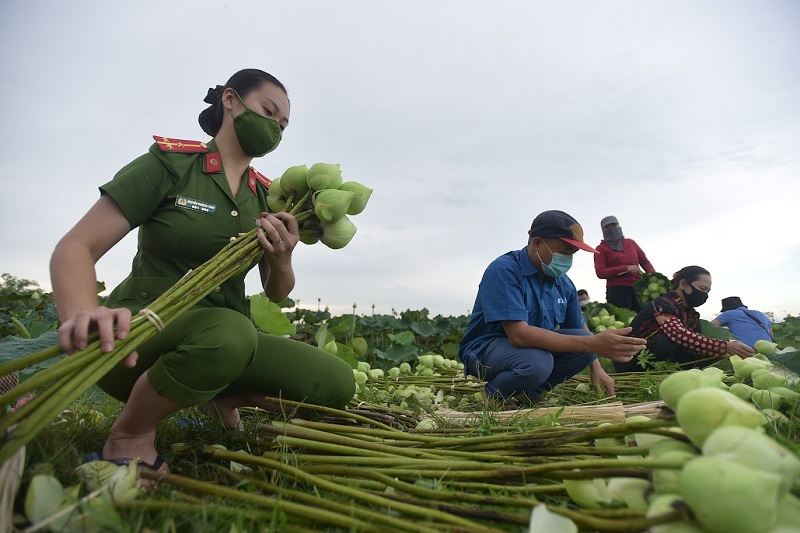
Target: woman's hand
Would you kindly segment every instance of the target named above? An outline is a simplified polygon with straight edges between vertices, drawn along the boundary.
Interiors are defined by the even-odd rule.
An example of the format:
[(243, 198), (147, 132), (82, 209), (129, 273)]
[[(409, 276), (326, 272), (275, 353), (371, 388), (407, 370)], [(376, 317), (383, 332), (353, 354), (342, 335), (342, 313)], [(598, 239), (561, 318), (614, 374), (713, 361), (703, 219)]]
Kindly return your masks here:
[(299, 240), (299, 224), (294, 216), (285, 212), (271, 213), (263, 212), (259, 220), (260, 226), (257, 237), (260, 244), (268, 256), (279, 257), (289, 257)]
[(600, 356), (605, 357), (613, 361), (624, 363), (629, 361), (637, 354), (647, 346), (647, 340), (636, 337), (632, 337), (626, 336), (632, 331), (631, 327), (612, 330), (606, 330), (589, 338), (592, 345), (593, 352)]
[[(113, 351), (115, 338), (122, 339), (126, 338), (130, 331), (131, 321), (131, 311), (125, 308), (116, 308), (112, 309), (101, 306), (89, 311), (82, 311), (62, 323), (58, 331), (59, 346), (68, 354), (72, 354), (87, 347), (90, 332), (97, 331), (103, 352)], [(127, 367), (135, 366), (138, 356), (137, 352), (133, 352), (125, 358), (124, 363)]]
[(642, 270), (640, 269), (639, 265), (629, 265), (627, 268), (627, 272), (633, 275), (638, 277), (642, 274)]
[(745, 344), (737, 341), (728, 341), (726, 348), (726, 353), (728, 354), (737, 355), (743, 358), (746, 358), (755, 355), (755, 352), (752, 348)]

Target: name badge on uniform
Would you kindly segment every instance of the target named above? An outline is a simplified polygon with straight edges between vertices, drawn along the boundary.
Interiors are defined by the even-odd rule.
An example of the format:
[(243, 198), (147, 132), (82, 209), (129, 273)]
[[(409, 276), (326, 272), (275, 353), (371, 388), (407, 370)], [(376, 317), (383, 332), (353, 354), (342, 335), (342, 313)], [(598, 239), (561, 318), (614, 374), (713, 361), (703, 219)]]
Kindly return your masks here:
[(199, 211), (213, 215), (217, 207), (213, 204), (182, 196), (177, 196), (175, 203), (176, 206), (186, 209)]

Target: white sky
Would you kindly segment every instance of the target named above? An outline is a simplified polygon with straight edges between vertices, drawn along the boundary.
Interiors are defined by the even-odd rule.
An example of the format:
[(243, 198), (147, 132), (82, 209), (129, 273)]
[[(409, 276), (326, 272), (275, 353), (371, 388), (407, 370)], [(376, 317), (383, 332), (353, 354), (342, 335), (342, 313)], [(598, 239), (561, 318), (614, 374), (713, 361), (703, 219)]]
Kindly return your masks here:
[[(340, 250), (298, 245), (294, 260), (298, 283), (292, 295), (303, 307), (330, 306), (333, 313), (348, 312), (354, 302), (361, 314), (428, 308), (433, 316), (469, 313), (483, 269), (499, 254), (525, 246), (532, 217), (546, 209), (563, 209), (582, 222), (590, 245), (600, 243), (600, 218), (616, 214), (626, 235), (640, 243), (658, 271), (668, 274), (693, 263), (712, 271), (712, 297), (701, 310), (705, 319), (715, 317), (721, 298), (738, 294), (751, 309), (800, 314), (800, 183), (800, 4), (794, 0), (574, 1), (235, 1), (83, 2), (6, 0), (0, 4), (0, 154), (4, 176), (0, 181), (0, 271), (49, 284), (48, 261), (55, 243), (97, 199), (97, 186), (109, 180), (119, 168), (148, 149), (152, 134), (206, 140), (196, 121), (207, 90), (242, 68), (257, 67), (276, 75), (287, 87), (292, 101), (291, 124), (279, 149), (253, 165), (273, 179), (291, 165), (339, 161), (346, 180), (356, 180), (376, 189), (365, 212), (353, 218), (359, 230), (351, 244)], [(98, 277), (112, 287), (126, 277), (135, 249), (135, 231), (98, 263)], [(604, 282), (595, 277), (591, 255), (580, 253), (570, 274), (577, 286), (604, 301)], [(248, 277), (248, 294), (259, 291), (256, 271)]]

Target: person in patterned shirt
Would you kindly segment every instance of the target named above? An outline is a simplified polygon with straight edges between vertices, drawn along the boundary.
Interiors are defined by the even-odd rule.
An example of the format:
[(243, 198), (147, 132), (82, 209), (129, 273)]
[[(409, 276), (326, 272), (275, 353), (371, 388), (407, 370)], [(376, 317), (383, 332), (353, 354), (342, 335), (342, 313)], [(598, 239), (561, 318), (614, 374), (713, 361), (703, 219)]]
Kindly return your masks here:
[[(631, 323), (632, 330), (629, 335), (647, 340), (647, 349), (653, 356), (651, 361), (669, 361), (690, 366), (703, 366), (710, 363), (701, 360), (712, 358), (720, 358), (735, 354), (745, 358), (754, 354), (753, 348), (739, 342), (714, 339), (701, 334), (700, 315), (695, 309), (706, 302), (711, 286), (711, 276), (707, 270), (698, 266), (687, 266), (675, 273), (672, 280), (672, 291), (647, 303)], [(616, 372), (630, 372), (643, 371), (647, 368), (635, 358), (630, 361), (622, 363), (614, 362)]]

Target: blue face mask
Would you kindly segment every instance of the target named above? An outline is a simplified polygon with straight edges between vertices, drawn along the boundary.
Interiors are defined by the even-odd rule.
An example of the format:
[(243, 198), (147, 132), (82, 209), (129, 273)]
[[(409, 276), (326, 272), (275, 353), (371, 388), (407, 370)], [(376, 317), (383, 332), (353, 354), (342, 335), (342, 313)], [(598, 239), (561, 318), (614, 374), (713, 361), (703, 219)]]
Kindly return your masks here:
[(557, 253), (552, 252), (545, 242), (544, 244), (551, 253), (552, 257), (551, 262), (547, 264), (543, 262), (538, 252), (537, 253), (542, 265), (542, 269), (545, 275), (550, 277), (557, 278), (566, 274), (570, 269), (572, 265), (573, 259), (572, 255)]

